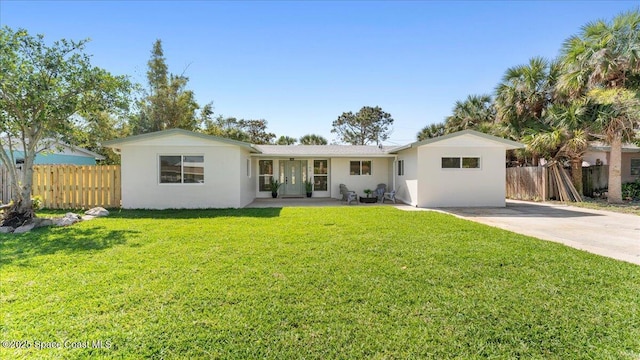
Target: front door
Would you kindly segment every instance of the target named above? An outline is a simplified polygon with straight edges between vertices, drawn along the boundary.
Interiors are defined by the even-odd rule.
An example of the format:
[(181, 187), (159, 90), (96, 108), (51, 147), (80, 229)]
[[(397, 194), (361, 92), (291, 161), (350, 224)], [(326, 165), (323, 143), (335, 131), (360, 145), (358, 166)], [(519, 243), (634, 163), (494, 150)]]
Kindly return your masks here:
[(284, 182), (284, 196), (298, 196), (304, 194), (304, 183), (302, 177), (302, 161), (298, 160), (288, 160), (284, 162), (284, 173), (285, 177)]

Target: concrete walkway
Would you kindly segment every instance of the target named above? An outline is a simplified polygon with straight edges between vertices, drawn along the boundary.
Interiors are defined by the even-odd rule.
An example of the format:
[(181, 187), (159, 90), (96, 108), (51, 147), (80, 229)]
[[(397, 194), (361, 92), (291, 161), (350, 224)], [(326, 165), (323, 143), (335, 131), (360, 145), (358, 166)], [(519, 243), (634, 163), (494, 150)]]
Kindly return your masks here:
[(444, 208), (439, 210), (469, 220), (493, 226), (518, 233), (561, 243), (578, 249), (640, 265), (640, 216), (574, 207), (565, 205), (560, 205), (508, 200), (506, 208)]

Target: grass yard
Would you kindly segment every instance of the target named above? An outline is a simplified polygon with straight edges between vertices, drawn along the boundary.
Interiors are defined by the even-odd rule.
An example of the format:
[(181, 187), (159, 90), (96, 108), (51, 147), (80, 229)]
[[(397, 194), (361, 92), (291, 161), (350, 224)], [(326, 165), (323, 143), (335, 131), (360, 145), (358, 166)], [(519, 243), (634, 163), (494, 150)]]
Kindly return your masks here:
[[(0, 235), (0, 340), (19, 340), (26, 349), (11, 349), (16, 343), (2, 342), (0, 358), (258, 358), (354, 359), (457, 358), (640, 359), (640, 267), (448, 216), (429, 212), (405, 212), (389, 207), (338, 207), (191, 211), (115, 211), (111, 216), (65, 228), (40, 229), (26, 235)], [(38, 349), (44, 345), (62, 347)]]

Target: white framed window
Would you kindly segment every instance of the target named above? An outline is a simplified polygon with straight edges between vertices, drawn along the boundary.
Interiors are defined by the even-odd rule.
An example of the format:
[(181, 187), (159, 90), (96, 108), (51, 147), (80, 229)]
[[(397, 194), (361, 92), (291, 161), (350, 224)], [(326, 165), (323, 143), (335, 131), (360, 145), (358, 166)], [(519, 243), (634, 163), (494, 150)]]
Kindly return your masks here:
[(204, 155), (159, 155), (159, 182), (162, 184), (200, 184), (204, 183)]
[(640, 158), (634, 158), (630, 160), (630, 174), (636, 176), (640, 175)]
[(372, 161), (368, 160), (359, 160), (357, 161), (350, 161), (350, 175), (371, 175), (372, 173)]
[(397, 165), (397, 175), (400, 176), (404, 176), (404, 160), (398, 160)]
[(313, 184), (314, 191), (328, 191), (328, 160), (314, 160), (313, 164), (314, 164), (313, 168), (314, 178), (313, 177), (314, 186)]
[(480, 157), (441, 157), (441, 167), (444, 169), (480, 169)]
[(273, 160), (258, 160), (259, 168), (259, 191), (271, 191), (270, 184), (271, 180), (273, 176)]

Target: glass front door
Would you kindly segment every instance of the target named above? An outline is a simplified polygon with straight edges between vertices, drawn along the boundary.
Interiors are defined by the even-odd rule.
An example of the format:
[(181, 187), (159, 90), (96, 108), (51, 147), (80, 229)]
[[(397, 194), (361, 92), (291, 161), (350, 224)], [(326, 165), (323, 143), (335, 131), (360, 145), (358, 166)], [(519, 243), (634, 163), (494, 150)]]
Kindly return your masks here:
[[(288, 160), (283, 162), (284, 186), (283, 184), (284, 195), (300, 195), (304, 194), (305, 187), (304, 189), (303, 169), (303, 161), (297, 160)], [(304, 175), (306, 175), (305, 171)]]

